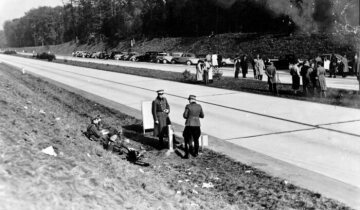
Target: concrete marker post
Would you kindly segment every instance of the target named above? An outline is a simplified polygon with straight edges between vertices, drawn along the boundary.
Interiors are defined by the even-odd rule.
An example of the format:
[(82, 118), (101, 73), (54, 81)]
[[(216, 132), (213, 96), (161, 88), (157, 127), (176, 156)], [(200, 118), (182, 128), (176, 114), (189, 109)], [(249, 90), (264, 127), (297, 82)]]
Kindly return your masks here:
[(173, 146), (174, 138), (173, 140), (174, 132), (171, 125), (168, 125), (168, 131), (169, 147), (169, 152), (173, 152), (174, 151)]
[(205, 147), (209, 146), (208, 145), (208, 135), (201, 135), (201, 150), (203, 151)]

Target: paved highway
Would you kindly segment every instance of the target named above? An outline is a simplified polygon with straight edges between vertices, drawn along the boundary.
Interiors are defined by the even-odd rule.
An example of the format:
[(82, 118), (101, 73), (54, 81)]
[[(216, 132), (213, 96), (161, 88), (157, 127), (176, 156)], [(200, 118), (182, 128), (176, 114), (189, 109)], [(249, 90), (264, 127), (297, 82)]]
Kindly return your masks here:
[(184, 121), (182, 114), (187, 103), (186, 97), (190, 94), (195, 94), (205, 111), (205, 118), (202, 122), (202, 131), (217, 140), (210, 141), (212, 149), (225, 153), (237, 160), (252, 164), (274, 175), (278, 175), (306, 188), (321, 192), (326, 196), (342, 201), (355, 208), (360, 208), (360, 133), (358, 128), (360, 124), (360, 110), (280, 98), (186, 84), (97, 70), (29, 59), (12, 56), (0, 55), (0, 60), (26, 70), (26, 72), (34, 73), (74, 88), (94, 94), (139, 111), (141, 102), (153, 100), (156, 95), (154, 91), (161, 88), (165, 89), (171, 108), (171, 120), (175, 123), (183, 125)]
[[(143, 68), (157, 70), (165, 71), (182, 72), (186, 69), (194, 73), (196, 72), (195, 66), (190, 66), (179, 64), (162, 64), (142, 62), (121, 61), (115, 60), (104, 60), (100, 59), (84, 58), (74, 57), (70, 56), (56, 55), (57, 59), (62, 59), (84, 62), (88, 62), (106, 64), (121, 66), (128, 67)], [(345, 89), (350, 90), (359, 90), (359, 83), (353, 75), (345, 78), (338, 77), (336, 78), (326, 78), (326, 80), (328, 87)], [(279, 72), (279, 76), (281, 83), (291, 84), (291, 77), (288, 71), (281, 70)], [(230, 67), (224, 67), (220, 69), (223, 71), (223, 75), (227, 77), (234, 77), (234, 69)], [(253, 78), (253, 71), (254, 70), (250, 69), (247, 75), (248, 78)], [(264, 75), (263, 82), (267, 81), (266, 75)], [(19, 53), (26, 55), (31, 55), (33, 54), (27, 53)], [(238, 76), (242, 76), (241, 74)]]

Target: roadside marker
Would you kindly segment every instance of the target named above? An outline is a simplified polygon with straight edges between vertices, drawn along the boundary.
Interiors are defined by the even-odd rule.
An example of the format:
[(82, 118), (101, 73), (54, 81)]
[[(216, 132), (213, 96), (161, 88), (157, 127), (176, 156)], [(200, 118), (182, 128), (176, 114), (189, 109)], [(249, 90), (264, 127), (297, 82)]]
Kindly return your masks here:
[(22, 68), (22, 74), (23, 74), (27, 73), (25, 72), (25, 68)]
[(173, 152), (174, 151), (173, 146), (174, 137), (173, 139), (174, 131), (175, 130), (173, 130), (171, 125), (168, 125), (168, 131), (169, 147), (169, 152)]
[(206, 147), (208, 146), (208, 135), (201, 135), (201, 150), (205, 149), (203, 148)]

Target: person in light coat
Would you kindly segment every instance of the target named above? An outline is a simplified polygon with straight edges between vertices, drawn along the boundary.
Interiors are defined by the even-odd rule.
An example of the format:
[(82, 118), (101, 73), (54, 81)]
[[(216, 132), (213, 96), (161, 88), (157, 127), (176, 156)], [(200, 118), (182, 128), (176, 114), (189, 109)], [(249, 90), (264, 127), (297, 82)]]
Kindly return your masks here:
[(254, 59), (255, 64), (254, 69), (255, 72), (256, 70), (256, 74), (255, 78), (259, 80), (262, 80), (265, 68), (265, 64), (263, 60), (260, 56), (259, 53), (256, 58), (257, 59)]
[(200, 60), (199, 60), (198, 64), (196, 66), (196, 80), (199, 84), (200, 83), (203, 81), (203, 78), (204, 74), (203, 76), (204, 66), (205, 66), (204, 61)]

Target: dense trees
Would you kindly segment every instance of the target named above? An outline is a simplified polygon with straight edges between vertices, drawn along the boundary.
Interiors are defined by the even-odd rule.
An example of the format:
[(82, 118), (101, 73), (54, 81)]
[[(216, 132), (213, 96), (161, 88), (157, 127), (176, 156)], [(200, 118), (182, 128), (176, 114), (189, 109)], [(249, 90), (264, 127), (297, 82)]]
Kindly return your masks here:
[(24, 17), (8, 21), (4, 24), (4, 30), (8, 46), (27, 46), (57, 44), (73, 40), (82, 43), (92, 43), (101, 41), (113, 44), (122, 39), (135, 37), (188, 36), (196, 36), (207, 35), (211, 33), (242, 32), (254, 32), (265, 33), (269, 32), (288, 33), (297, 30), (312, 32), (329, 30), (336, 20), (340, 22), (345, 22), (353, 18), (346, 16), (348, 10), (354, 8), (357, 0), (346, 0), (340, 1), (322, 0), (209, 0), (90, 0), (63, 0), (63, 6), (53, 8), (47, 7), (41, 7), (28, 11)]

